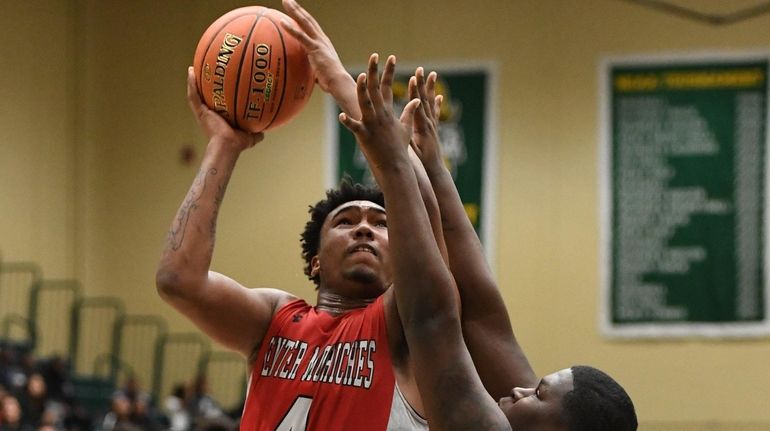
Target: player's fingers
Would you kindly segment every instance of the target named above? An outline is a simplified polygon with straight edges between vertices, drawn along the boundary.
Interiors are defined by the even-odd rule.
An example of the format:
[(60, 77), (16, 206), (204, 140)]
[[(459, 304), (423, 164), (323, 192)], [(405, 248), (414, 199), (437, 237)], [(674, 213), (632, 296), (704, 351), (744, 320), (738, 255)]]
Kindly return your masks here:
[(205, 109), (202, 101), (197, 87), (195, 75), (194, 70), (192, 66), (189, 66), (187, 72), (187, 97), (188, 103), (192, 111), (197, 115), (201, 115), (203, 109)]
[(436, 117), (435, 118), (437, 122), (440, 118), (441, 108), (443, 101), (443, 95), (436, 95), (434, 101), (434, 112), (436, 113)]
[(264, 133), (260, 132), (256, 133), (249, 133), (250, 140), (249, 144), (249, 148), (253, 147), (264, 139)]

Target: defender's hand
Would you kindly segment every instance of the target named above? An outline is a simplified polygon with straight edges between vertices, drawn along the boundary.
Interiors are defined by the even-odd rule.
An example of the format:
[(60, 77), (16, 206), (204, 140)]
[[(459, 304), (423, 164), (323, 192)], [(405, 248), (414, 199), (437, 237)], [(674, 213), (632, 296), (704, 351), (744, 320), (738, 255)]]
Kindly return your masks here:
[(348, 89), (352, 86), (353, 80), (345, 69), (331, 41), (314, 17), (294, 0), (282, 0), (283, 7), (287, 14), (297, 22), (298, 28), (289, 22), (282, 21), (281, 26), (301, 43), (307, 52), (310, 63), (313, 67), (317, 83), (322, 90), (333, 95), (337, 94), (342, 88)]
[(410, 139), (414, 114), (420, 103), (419, 99), (411, 100), (406, 106), (400, 120), (396, 118), (392, 106), (392, 84), (395, 71), (395, 56), (389, 56), (381, 80), (378, 77), (378, 55), (373, 53), (370, 57), (367, 72), (360, 74), (356, 82), (359, 107), (362, 113), (362, 119), (357, 121), (344, 113), (340, 114), (340, 121), (354, 134), (366, 157), (375, 176), (384, 168), (404, 163), (409, 167), (409, 161), (407, 151)]
[(435, 94), (435, 86), (437, 78), (437, 72), (431, 72), (425, 80), (423, 67), (418, 67), (409, 81), (408, 94), (410, 98), (419, 98), (421, 103), (414, 116), (411, 145), (426, 169), (434, 169), (443, 167), (443, 160), (438, 133), (440, 107), (443, 97)]

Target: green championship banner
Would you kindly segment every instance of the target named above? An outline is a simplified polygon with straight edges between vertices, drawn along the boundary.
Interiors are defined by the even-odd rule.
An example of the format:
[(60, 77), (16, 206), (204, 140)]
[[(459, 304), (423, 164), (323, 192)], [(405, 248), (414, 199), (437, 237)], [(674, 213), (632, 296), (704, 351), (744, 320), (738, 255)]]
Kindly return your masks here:
[[(493, 208), (491, 208), (495, 168), (492, 144), (491, 103), (492, 74), (487, 67), (446, 68), (426, 69), (426, 74), (432, 70), (438, 71), (437, 93), (444, 96), (440, 116), (439, 134), (446, 165), (452, 174), (469, 218), (479, 234), (489, 258), (492, 244), (491, 231)], [(343, 175), (348, 175), (358, 182), (370, 184), (374, 181), (364, 156), (356, 144), (354, 136), (337, 120), (339, 109), (329, 96), (329, 120), (332, 132), (328, 164), (333, 168), (327, 175), (327, 183), (329, 187), (335, 186)], [(393, 87), (395, 111), (399, 114), (408, 101), (407, 86), (411, 74), (396, 74)], [(414, 67), (399, 65), (397, 69), (414, 71)]]
[(687, 336), (760, 336), (770, 334), (768, 281), (766, 193), (767, 189), (768, 59), (766, 55), (605, 60), (600, 78), (603, 86), (601, 121), (603, 314), (601, 318), (603, 332), (610, 336), (632, 337)]

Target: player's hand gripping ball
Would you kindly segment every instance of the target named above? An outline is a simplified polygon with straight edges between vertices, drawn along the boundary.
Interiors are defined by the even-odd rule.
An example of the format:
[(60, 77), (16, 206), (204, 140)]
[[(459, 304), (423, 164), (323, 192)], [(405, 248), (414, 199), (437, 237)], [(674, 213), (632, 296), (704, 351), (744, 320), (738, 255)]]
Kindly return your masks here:
[(198, 90), (206, 105), (220, 114), (234, 127), (253, 133), (269, 130), (286, 123), (299, 113), (310, 97), (314, 84), (314, 75), (305, 50), (299, 41), (282, 29), (279, 22), (284, 19), (293, 23), (290, 17), (276, 10), (259, 6), (251, 6), (232, 10), (213, 22), (203, 34), (197, 46), (193, 62)]

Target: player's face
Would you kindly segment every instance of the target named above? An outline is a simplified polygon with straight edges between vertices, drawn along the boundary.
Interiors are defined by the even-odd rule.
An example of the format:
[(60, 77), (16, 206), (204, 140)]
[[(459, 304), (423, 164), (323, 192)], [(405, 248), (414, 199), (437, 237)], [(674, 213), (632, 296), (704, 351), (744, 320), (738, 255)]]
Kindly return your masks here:
[(351, 281), (375, 287), (373, 292), (361, 292), (364, 296), (380, 295), (391, 281), (390, 272), (387, 221), (385, 210), (378, 204), (368, 201), (350, 201), (334, 209), (327, 217), (321, 230), (321, 238), (316, 263), (322, 283), (328, 286), (347, 281)]
[(513, 388), (511, 396), (500, 399), (499, 404), (509, 421), (514, 431), (553, 431), (566, 429), (562, 401), (563, 397), (574, 389), (572, 371), (569, 369), (565, 369), (544, 377), (535, 388)]

